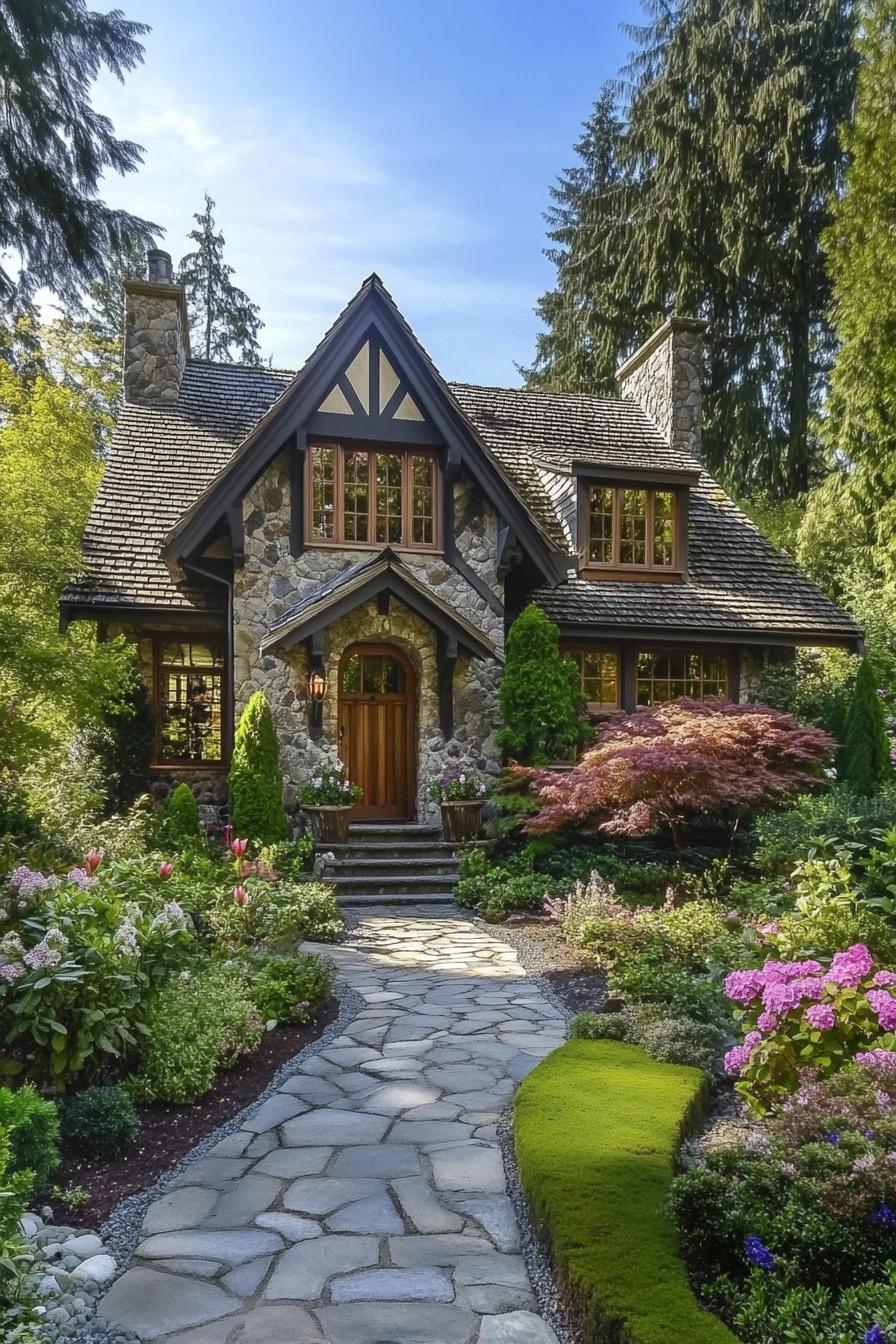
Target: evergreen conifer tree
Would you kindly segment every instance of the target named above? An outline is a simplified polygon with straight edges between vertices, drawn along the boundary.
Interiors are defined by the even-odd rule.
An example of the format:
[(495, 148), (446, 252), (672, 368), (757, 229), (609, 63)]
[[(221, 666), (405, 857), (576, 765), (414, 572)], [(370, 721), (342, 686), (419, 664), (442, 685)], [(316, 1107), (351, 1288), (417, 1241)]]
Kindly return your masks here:
[(232, 361), (235, 348), (237, 361), (252, 364), (260, 363), (258, 332), (263, 324), (258, 315), (260, 309), (232, 282), (233, 268), (224, 261), (225, 236), (217, 231), (212, 212), (216, 204), (206, 192), (204, 212), (194, 215), (197, 227), (188, 235), (196, 244), (196, 250), (183, 257), (179, 265), (178, 280), (186, 290), (195, 350), (208, 360)]
[(266, 845), (282, 840), (286, 834), (286, 818), (282, 798), (282, 782), (278, 744), (272, 714), (264, 693), (258, 690), (251, 697), (241, 715), (237, 728), (229, 777), (231, 797), (231, 817), (236, 834)]
[(883, 783), (892, 776), (889, 742), (886, 735), (883, 707), (877, 692), (877, 680), (867, 657), (860, 665), (847, 718), (842, 758), (845, 782), (856, 794), (869, 795), (877, 792)]
[(165, 804), (160, 831), (160, 839), (177, 850), (186, 849), (196, 845), (203, 835), (203, 830), (200, 822), (197, 799), (188, 784), (182, 783), (176, 787)]
[(580, 690), (577, 670), (572, 661), (560, 656), (558, 627), (537, 607), (529, 605), (514, 621), (507, 635), (506, 662), (499, 693), (499, 702), (503, 723), (498, 742), (514, 759), (523, 764), (539, 765), (560, 759), (582, 744), (588, 732), (583, 716), (584, 700)]

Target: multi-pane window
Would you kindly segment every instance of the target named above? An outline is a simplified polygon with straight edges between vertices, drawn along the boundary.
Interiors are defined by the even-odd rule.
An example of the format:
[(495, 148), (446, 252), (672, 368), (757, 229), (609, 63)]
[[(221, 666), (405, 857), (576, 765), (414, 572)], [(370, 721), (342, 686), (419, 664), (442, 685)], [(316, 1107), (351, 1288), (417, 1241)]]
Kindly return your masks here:
[(163, 637), (156, 641), (155, 702), (158, 763), (176, 764), (219, 763), (222, 759), (222, 717), (224, 674), (224, 651), (222, 645), (203, 640), (182, 642)]
[(341, 689), (344, 694), (402, 694), (405, 690), (405, 674), (403, 666), (399, 659), (385, 654), (354, 653), (346, 661), (342, 670)]
[(675, 651), (639, 651), (636, 657), (636, 704), (643, 707), (667, 703), (684, 696), (697, 700), (713, 696), (725, 696), (728, 692), (728, 666), (726, 658), (718, 654)]
[(590, 707), (618, 708), (620, 704), (619, 656), (616, 650), (577, 648), (563, 651), (565, 656), (571, 658), (578, 668), (581, 690)]
[(308, 454), (309, 538), (314, 542), (435, 548), (438, 544), (437, 486), (439, 469), (433, 452), (392, 448), (350, 447), (334, 443), (312, 445)]
[(587, 533), (585, 548), (586, 564), (591, 566), (656, 569), (673, 569), (676, 563), (676, 499), (674, 491), (666, 490), (591, 484), (588, 488), (586, 518)]

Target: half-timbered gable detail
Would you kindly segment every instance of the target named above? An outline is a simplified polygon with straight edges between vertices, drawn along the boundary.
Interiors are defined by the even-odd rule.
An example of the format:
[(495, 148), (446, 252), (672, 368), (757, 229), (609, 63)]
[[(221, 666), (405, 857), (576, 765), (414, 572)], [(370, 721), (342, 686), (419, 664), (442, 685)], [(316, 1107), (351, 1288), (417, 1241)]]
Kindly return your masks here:
[(188, 777), (204, 800), (221, 802), (235, 719), (253, 690), (265, 690), (277, 723), (287, 805), (315, 763), (341, 756), (365, 791), (362, 819), (426, 818), (428, 777), (460, 758), (488, 772), (499, 769), (498, 700), (506, 627), (526, 601), (535, 601), (557, 622), (593, 715), (684, 696), (744, 695), (757, 666), (800, 643), (858, 646), (862, 632), (790, 563), (774, 550), (701, 467), (699, 452), (702, 323), (672, 318), (622, 367), (620, 400), (446, 383), (376, 275), (368, 278), (298, 373), (210, 363), (190, 358), (182, 298), (164, 253), (153, 253), (150, 279), (126, 286), (126, 395), (105, 476), (84, 536), (84, 572), (62, 595), (63, 621), (84, 617), (133, 639), (155, 699), (157, 788)]

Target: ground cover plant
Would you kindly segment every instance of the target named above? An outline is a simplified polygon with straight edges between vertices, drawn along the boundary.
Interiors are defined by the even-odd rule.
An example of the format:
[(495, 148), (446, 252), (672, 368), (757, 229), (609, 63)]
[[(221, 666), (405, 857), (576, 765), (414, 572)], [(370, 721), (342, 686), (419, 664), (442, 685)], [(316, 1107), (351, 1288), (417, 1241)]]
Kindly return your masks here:
[(661, 1210), (673, 1180), (676, 1153), (683, 1134), (699, 1120), (708, 1095), (705, 1075), (697, 1069), (658, 1063), (637, 1047), (612, 1041), (574, 1040), (549, 1055), (522, 1082), (515, 1100), (515, 1142), (521, 1180), (536, 1224), (548, 1245), (565, 1300), (585, 1337), (608, 1344), (623, 1339), (633, 1344), (665, 1344), (672, 1338), (699, 1344), (733, 1344), (734, 1338), (724, 1324), (701, 1307), (693, 1295), (679, 1254), (674, 1224)]

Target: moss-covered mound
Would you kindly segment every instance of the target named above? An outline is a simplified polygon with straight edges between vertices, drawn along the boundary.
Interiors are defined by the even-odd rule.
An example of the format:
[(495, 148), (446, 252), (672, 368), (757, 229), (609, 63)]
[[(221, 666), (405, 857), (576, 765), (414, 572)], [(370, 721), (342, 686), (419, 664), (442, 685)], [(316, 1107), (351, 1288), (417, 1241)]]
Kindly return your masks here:
[(664, 1208), (682, 1135), (699, 1119), (706, 1102), (706, 1076), (697, 1069), (654, 1062), (641, 1048), (617, 1042), (576, 1040), (554, 1052), (529, 1074), (516, 1095), (515, 1140), (521, 1178), (536, 1225), (550, 1250), (563, 1295), (585, 1338), (604, 1344), (737, 1344), (727, 1327), (701, 1307), (690, 1289), (678, 1249), (675, 1229)]

